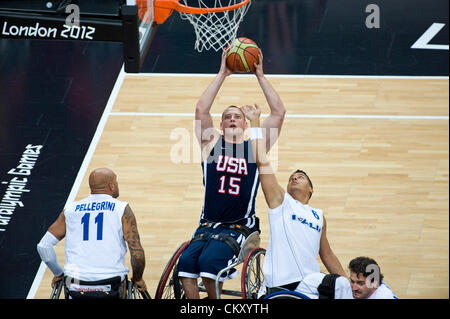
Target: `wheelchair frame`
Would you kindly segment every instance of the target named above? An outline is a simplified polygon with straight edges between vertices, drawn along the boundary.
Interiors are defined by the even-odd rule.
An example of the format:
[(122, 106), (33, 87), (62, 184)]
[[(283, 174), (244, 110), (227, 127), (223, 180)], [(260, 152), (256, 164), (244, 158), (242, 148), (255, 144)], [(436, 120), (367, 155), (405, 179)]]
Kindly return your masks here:
[(279, 290), (281, 291), (274, 292), (268, 295), (263, 297), (263, 299), (312, 299), (307, 296), (299, 292), (290, 290)]
[[(252, 232), (246, 239), (240, 251), (236, 261), (232, 264), (219, 271), (215, 281), (216, 296), (219, 300), (221, 295), (239, 296), (244, 299), (251, 298), (256, 298), (259, 288), (262, 284), (263, 280), (262, 267), (260, 256), (265, 254), (265, 249), (259, 247), (260, 241), (259, 232)], [(184, 298), (181, 283), (178, 276), (177, 263), (180, 255), (189, 244), (190, 240), (181, 244), (171, 257), (162, 274), (155, 294), (155, 299), (180, 299)], [(240, 264), (244, 262), (241, 278), (241, 291), (229, 290), (223, 289), (221, 294), (219, 287), (219, 279), (223, 273)], [(207, 292), (201, 281), (198, 285), (199, 292)], [(254, 276), (254, 280), (250, 281), (251, 280)]]
[[(136, 284), (126, 279), (127, 283), (127, 295), (125, 299), (151, 299), (150, 295), (146, 290), (142, 292), (140, 291), (139, 290)], [(51, 292), (50, 299), (59, 299), (61, 293), (64, 286), (64, 280), (61, 280), (58, 284), (53, 287)]]

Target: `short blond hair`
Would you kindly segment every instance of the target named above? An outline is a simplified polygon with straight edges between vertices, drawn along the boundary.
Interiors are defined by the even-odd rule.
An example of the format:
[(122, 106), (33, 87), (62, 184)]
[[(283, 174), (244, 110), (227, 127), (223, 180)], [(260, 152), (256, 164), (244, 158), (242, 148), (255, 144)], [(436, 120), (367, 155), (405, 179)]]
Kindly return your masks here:
[(232, 105), (228, 106), (223, 112), (221, 118), (223, 120), (225, 114), (228, 109), (232, 108), (236, 108), (241, 112), (244, 117), (244, 120), (245, 118), (246, 120), (245, 115), (241, 109), (238, 106)]

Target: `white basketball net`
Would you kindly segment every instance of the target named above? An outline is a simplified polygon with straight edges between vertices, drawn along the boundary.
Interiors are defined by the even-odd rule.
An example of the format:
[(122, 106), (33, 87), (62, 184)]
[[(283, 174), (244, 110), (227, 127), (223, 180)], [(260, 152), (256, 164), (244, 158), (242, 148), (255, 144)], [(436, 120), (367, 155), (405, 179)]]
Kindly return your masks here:
[[(249, 8), (251, 1), (249, 3), (234, 10), (214, 13), (198, 14), (190, 14), (179, 12), (182, 19), (188, 20), (194, 27), (196, 39), (194, 48), (199, 52), (206, 50), (214, 49), (216, 51), (223, 50), (230, 42), (236, 38), (237, 32), (239, 25)], [(215, 8), (219, 7), (230, 6), (241, 3), (244, 0), (214, 0), (214, 6)], [(212, 8), (211, 3), (209, 7), (203, 2), (207, 0), (198, 0), (198, 8)], [(180, 0), (180, 3), (187, 5), (187, 0)]]

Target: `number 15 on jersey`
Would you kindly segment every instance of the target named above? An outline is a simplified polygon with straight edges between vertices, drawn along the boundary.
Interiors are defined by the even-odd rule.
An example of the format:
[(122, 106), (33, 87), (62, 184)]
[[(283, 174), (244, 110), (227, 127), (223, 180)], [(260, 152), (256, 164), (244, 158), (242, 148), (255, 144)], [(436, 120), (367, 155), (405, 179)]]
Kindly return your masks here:
[(241, 178), (235, 177), (229, 177), (229, 180), (227, 184), (227, 176), (224, 175), (220, 177), (220, 186), (218, 192), (222, 194), (229, 193), (227, 194), (235, 195), (239, 195), (240, 191), (240, 186), (239, 184), (241, 180)]

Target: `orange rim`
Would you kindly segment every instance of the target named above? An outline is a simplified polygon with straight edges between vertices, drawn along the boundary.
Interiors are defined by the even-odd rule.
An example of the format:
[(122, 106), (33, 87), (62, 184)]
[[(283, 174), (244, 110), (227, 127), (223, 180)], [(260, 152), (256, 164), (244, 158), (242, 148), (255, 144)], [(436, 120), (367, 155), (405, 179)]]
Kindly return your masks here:
[(148, 8), (148, 1), (146, 0), (137, 0), (136, 3), (138, 7), (138, 16), (140, 20), (146, 24), (150, 23), (150, 22), (153, 18), (153, 12), (149, 11)]
[(191, 14), (204, 14), (209, 13), (229, 11), (237, 9), (249, 3), (251, 0), (244, 0), (240, 3), (231, 6), (227, 6), (215, 8), (198, 8), (194, 7), (186, 6), (180, 3), (179, 4), (179, 0), (155, 0), (154, 3), (155, 9), (160, 8), (170, 9), (175, 10), (179, 12)]

